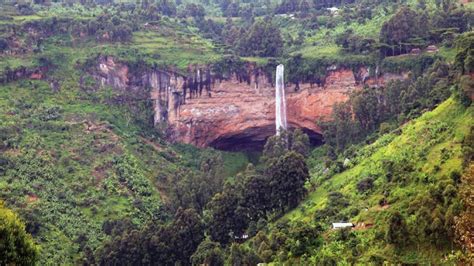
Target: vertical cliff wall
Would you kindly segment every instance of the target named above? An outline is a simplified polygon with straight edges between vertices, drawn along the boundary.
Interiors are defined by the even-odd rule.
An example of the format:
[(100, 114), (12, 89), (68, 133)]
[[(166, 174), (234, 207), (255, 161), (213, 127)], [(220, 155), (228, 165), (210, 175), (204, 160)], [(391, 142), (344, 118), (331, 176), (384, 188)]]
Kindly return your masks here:
[[(103, 86), (110, 86), (117, 90), (153, 100), (154, 124), (165, 123), (168, 127), (167, 133), (170, 140), (193, 144), (200, 147), (211, 146), (222, 149), (261, 148), (268, 137), (275, 134), (275, 110), (273, 81), (253, 66), (249, 66), (248, 74), (244, 76), (233, 73), (226, 77), (212, 73), (208, 66), (191, 66), (185, 74), (155, 69), (147, 69), (139, 73), (132, 74), (128, 65), (116, 62), (112, 57), (101, 57), (94, 74)], [(346, 101), (351, 91), (361, 89), (364, 85), (379, 86), (390, 79), (405, 78), (401, 76), (381, 76), (377, 79), (369, 78), (367, 69), (361, 68), (355, 75), (353, 70), (335, 67), (330, 69), (322, 85), (306, 84), (291, 85), (286, 86), (288, 124), (290, 128), (302, 128), (315, 144), (321, 140), (320, 128), (315, 123), (317, 119), (329, 119), (334, 103)]]

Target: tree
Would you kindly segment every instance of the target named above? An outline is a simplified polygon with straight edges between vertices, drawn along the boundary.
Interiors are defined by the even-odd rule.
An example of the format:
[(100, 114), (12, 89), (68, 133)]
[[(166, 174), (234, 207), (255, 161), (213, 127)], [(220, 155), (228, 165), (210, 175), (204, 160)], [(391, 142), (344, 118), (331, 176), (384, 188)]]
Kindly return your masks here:
[(244, 265), (244, 257), (243, 250), (241, 249), (239, 244), (235, 243), (233, 243), (230, 248), (229, 256), (228, 260), (230, 265)]
[(229, 47), (235, 47), (235, 46), (240, 39), (242, 34), (241, 35), (242, 29), (234, 25), (231, 18), (227, 18), (224, 28), (222, 32), (223, 40), (225, 44), (229, 45)]
[(223, 12), (224, 16), (231, 17), (237, 17), (239, 15), (240, 11), (240, 6), (238, 2), (231, 2)]
[(431, 19), (431, 23), (432, 27), (438, 31), (443, 33), (450, 29), (455, 30), (455, 32), (461, 33), (465, 32), (469, 30), (469, 23), (470, 19), (470, 14), (463, 9), (454, 7), (450, 3), (446, 5), (445, 4), (445, 8), (436, 10)]
[(193, 209), (183, 209), (179, 208), (172, 222), (167, 225), (160, 225), (152, 223), (148, 224), (140, 230), (132, 227), (128, 227), (119, 235), (113, 235), (112, 240), (106, 243), (96, 254), (97, 260), (100, 265), (148, 265), (155, 262), (159, 262), (165, 265), (174, 265), (176, 262), (187, 266), (190, 262), (190, 258), (200, 243), (204, 238), (204, 226), (198, 213)]
[(304, 156), (304, 157), (308, 157), (309, 156), (310, 148), (310, 141), (308, 135), (305, 134), (302, 130), (298, 128), (292, 132), (290, 142), (290, 150), (294, 151)]
[(365, 38), (354, 34), (352, 29), (347, 29), (344, 33), (339, 35), (336, 39), (336, 44), (337, 44), (343, 47), (345, 51), (354, 53), (358, 53), (367, 54), (373, 51), (374, 43), (375, 45), (375, 40), (369, 38)]
[(458, 217), (455, 218), (455, 226), (456, 240), (463, 248), (465, 250), (473, 256), (474, 256), (474, 225), (472, 221), (474, 221), (474, 164), (471, 163), (465, 174), (463, 175), (462, 180), (462, 184), (460, 188), (460, 192), (463, 203), (465, 206), (465, 208)]
[(9, 48), (9, 45), (7, 40), (3, 38), (0, 38), (0, 52), (3, 52)]
[(417, 4), (417, 8), (423, 10), (425, 10), (427, 6), (426, 3), (426, 1), (424, 0), (418, 0)]
[(105, 243), (103, 247), (97, 251), (96, 255), (98, 264), (101, 265), (137, 265), (142, 264), (142, 258), (144, 255), (142, 251), (143, 240), (139, 231), (137, 230), (132, 230), (124, 232), (122, 235), (116, 237), (111, 241)]
[(284, 0), (277, 8), (275, 11), (275, 13), (280, 14), (284, 14), (298, 11), (299, 9), (298, 1), (292, 0)]
[(313, 226), (306, 223), (298, 222), (298, 225), (292, 226), (288, 233), (289, 241), (286, 241), (289, 249), (294, 256), (301, 256), (305, 254), (309, 253), (320, 246), (322, 242), (321, 239), (320, 234), (322, 230), (320, 226)]
[(300, 130), (296, 130), (292, 132), (288, 131), (283, 131), (280, 135), (270, 137), (267, 141), (264, 148), (262, 159), (265, 165), (265, 175), (269, 181), (271, 193), (270, 199), (271, 209), (283, 211), (287, 208), (292, 208), (296, 206), (299, 201), (303, 198), (306, 192), (304, 186), (307, 179), (309, 179), (309, 172), (303, 155), (309, 155), (309, 137)]
[(357, 183), (357, 190), (361, 193), (363, 193), (373, 188), (374, 182), (373, 178), (369, 177), (363, 179)]
[(278, 159), (272, 161), (266, 170), (266, 174), (270, 179), (271, 195), (271, 199), (274, 209), (278, 210), (282, 212), (286, 209), (290, 209), (296, 207), (300, 200), (305, 196), (306, 192), (304, 185), (309, 178), (309, 172), (303, 156), (293, 151), (289, 151)]
[(202, 5), (193, 3), (187, 3), (185, 7), (182, 14), (181, 15), (182, 17), (186, 17), (189, 16), (194, 18), (201, 19), (205, 17), (206, 13), (204, 8)]
[(269, 180), (267, 177), (256, 172), (252, 164), (248, 166), (244, 174), (243, 197), (240, 204), (242, 205), (246, 212), (250, 220), (255, 222), (259, 220), (259, 218), (265, 217), (268, 211), (270, 211), (270, 193)]
[(239, 195), (231, 185), (225, 187), (223, 192), (216, 194), (208, 204), (208, 208), (210, 212), (210, 221), (208, 225), (210, 235), (212, 240), (224, 244), (224, 245), (234, 240), (234, 237), (240, 237), (245, 231), (249, 222), (244, 211), (239, 204), (240, 200)]
[(308, 1), (304, 0), (300, 0), (302, 1), (300, 2), (298, 8), (302, 13), (307, 14), (311, 11), (311, 7)]
[(273, 24), (271, 19), (266, 18), (262, 21), (256, 21), (251, 27), (247, 33), (240, 41), (239, 50), (242, 55), (249, 56), (275, 57), (280, 55), (282, 51), (283, 45), (283, 40), (281, 36), (280, 29)]
[(170, 228), (173, 238), (172, 242), (174, 247), (173, 249), (177, 254), (176, 258), (184, 264), (188, 263), (192, 254), (195, 252), (199, 244), (203, 241), (204, 237), (204, 225), (201, 221), (199, 214), (193, 209), (185, 209), (179, 208), (175, 216), (174, 220)]
[(353, 111), (355, 117), (358, 121), (362, 129), (364, 129), (367, 133), (373, 130), (377, 127), (381, 120), (381, 108), (379, 102), (379, 97), (375, 89), (366, 88), (358, 92), (355, 92), (351, 98), (351, 102)]
[(247, 25), (250, 25), (254, 23), (254, 10), (253, 6), (245, 6), (240, 12), (240, 14), (243, 19)]
[(414, 38), (425, 38), (428, 31), (426, 21), (422, 21), (422, 18), (414, 11), (406, 7), (402, 7), (392, 18), (383, 24), (380, 33), (380, 42), (387, 45), (387, 47), (382, 47), (381, 51), (383, 55), (391, 54), (392, 56), (409, 52), (409, 48), (413, 46), (411, 43)]
[(331, 115), (331, 121), (318, 121), (318, 125), (322, 128), (324, 139), (328, 146), (332, 147), (335, 150), (342, 150), (350, 144), (360, 139), (360, 130), (358, 125), (353, 120), (351, 108), (350, 101), (348, 102), (335, 104), (333, 107), (333, 111)]
[(325, 208), (317, 211), (314, 215), (314, 220), (318, 221), (323, 220), (345, 220), (348, 218), (340, 214), (341, 210), (349, 206), (349, 201), (346, 196), (339, 192), (333, 192), (328, 193), (328, 198), (327, 203)]
[(232, 2), (232, 0), (219, 0), (219, 4), (222, 12), (224, 13)]
[(151, 264), (154, 262), (159, 262), (164, 265), (172, 265), (177, 262), (187, 264), (189, 258), (184, 261), (180, 261), (180, 250), (176, 248), (175, 243), (170, 243), (174, 238), (173, 230), (168, 226), (159, 225), (153, 224), (149, 224), (142, 232), (140, 237), (142, 242), (140, 253), (141, 252), (142, 264)]
[(233, 243), (230, 248), (230, 250), (228, 258), (228, 262), (229, 264), (234, 266), (243, 265), (256, 265), (260, 263), (260, 258), (256, 255), (254, 250), (247, 248), (243, 245), (237, 244), (238, 243)]
[(404, 246), (407, 242), (408, 238), (408, 232), (406, 224), (404, 218), (399, 212), (395, 211), (395, 212), (390, 213), (388, 220), (388, 226), (386, 231), (385, 238), (388, 243), (393, 244), (399, 247), (400, 247)]
[(219, 243), (211, 241), (210, 239), (205, 239), (207, 240), (202, 241), (198, 247), (195, 253), (191, 256), (191, 260), (193, 265), (206, 265), (215, 266), (224, 265), (224, 257), (222, 249)]
[(271, 161), (276, 160), (281, 156), (285, 154), (289, 149), (288, 138), (289, 140), (289, 132), (287, 131), (282, 131), (280, 135), (277, 135), (269, 137), (266, 142), (264, 148), (262, 158), (261, 160), (266, 164), (269, 164)]
[(3, 206), (3, 202), (0, 201), (0, 265), (34, 265), (38, 258), (39, 254), (39, 247), (34, 242), (31, 236), (25, 230), (25, 226), (16, 214)]
[(156, 4), (157, 4), (157, 6), (158, 12), (159, 12), (164, 15), (171, 16), (177, 15), (176, 14), (176, 7), (174, 1), (170, 0), (158, 0)]
[(222, 189), (223, 163), (221, 155), (215, 152), (207, 151), (200, 155), (199, 172), (180, 170), (182, 171), (177, 171), (176, 175), (171, 183), (170, 196), (173, 210), (177, 210), (179, 207), (188, 208), (193, 208), (199, 212), (203, 210), (206, 205), (211, 199), (214, 194)]
[(300, 129), (296, 129), (293, 131), (283, 131), (278, 135), (273, 136), (267, 139), (267, 141), (264, 147), (262, 159), (263, 162), (267, 162), (273, 159), (277, 159), (288, 151), (294, 151), (306, 157), (309, 155), (310, 144), (309, 137)]
[(462, 74), (468, 74), (474, 71), (474, 33), (470, 32), (471, 33), (466, 33), (457, 38), (456, 42), (456, 46), (459, 51), (456, 55), (455, 62), (455, 66), (458, 71)]

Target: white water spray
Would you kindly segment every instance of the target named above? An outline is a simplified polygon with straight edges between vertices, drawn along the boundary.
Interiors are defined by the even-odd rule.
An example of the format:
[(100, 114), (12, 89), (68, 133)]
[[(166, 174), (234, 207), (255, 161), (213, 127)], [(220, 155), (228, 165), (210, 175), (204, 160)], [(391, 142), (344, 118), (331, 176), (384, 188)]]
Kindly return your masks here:
[(275, 98), (276, 114), (275, 112), (276, 134), (279, 135), (282, 130), (287, 130), (286, 103), (285, 95), (284, 80), (284, 66), (281, 64), (277, 66), (276, 73), (276, 87)]

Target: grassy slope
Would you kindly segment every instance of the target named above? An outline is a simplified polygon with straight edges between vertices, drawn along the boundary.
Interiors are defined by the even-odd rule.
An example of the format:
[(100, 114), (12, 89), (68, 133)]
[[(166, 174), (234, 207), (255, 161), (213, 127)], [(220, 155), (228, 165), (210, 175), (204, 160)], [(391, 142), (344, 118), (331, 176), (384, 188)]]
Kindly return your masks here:
[[(324, 181), (300, 206), (283, 217), (292, 222), (301, 221), (310, 222), (313, 218), (313, 214), (325, 206), (329, 192), (338, 190), (350, 198), (350, 207), (342, 211), (349, 214), (349, 208), (360, 210), (359, 214), (349, 219), (354, 223), (362, 222), (369, 223), (374, 223), (374, 229), (357, 231), (357, 235), (369, 242), (364, 244), (367, 249), (366, 253), (377, 252), (393, 252), (393, 250), (384, 250), (385, 244), (374, 235), (377, 229), (384, 228), (383, 219), (389, 210), (398, 210), (404, 213), (411, 202), (419, 195), (427, 192), (429, 187), (443, 180), (449, 180), (451, 171), (462, 171), (462, 164), (461, 141), (468, 132), (474, 117), (473, 107), (466, 109), (452, 99), (448, 99), (434, 110), (425, 114), (421, 117), (404, 125), (400, 135), (388, 134), (381, 137), (377, 142), (362, 149), (357, 158), (352, 159), (355, 166), (331, 177), (329, 180)], [(399, 161), (406, 157), (414, 164), (414, 170), (406, 179), (406, 184), (400, 183), (390, 187), (385, 179), (384, 160)], [(438, 262), (442, 259), (440, 252), (429, 247), (425, 250), (402, 250), (404, 262)], [(367, 195), (358, 193), (356, 187), (358, 181), (369, 176), (375, 178), (375, 189)], [(388, 198), (389, 208), (385, 209), (379, 207), (378, 202), (383, 197), (384, 189), (390, 189), (391, 193)], [(447, 149), (449, 155), (445, 155), (443, 149)]]
[(379, 14), (362, 24), (358, 23), (357, 21), (353, 21), (347, 25), (341, 22), (333, 29), (323, 28), (319, 30), (313, 35), (305, 39), (305, 44), (295, 53), (301, 53), (304, 57), (311, 58), (316, 58), (327, 57), (341, 60), (345, 55), (340, 47), (336, 45), (335, 38), (349, 29), (352, 29), (355, 35), (361, 36), (368, 38), (378, 39), (379, 32), (384, 22), (390, 19), (391, 15), (385, 14)]
[(127, 44), (127, 49), (131, 48), (136, 49), (147, 57), (149, 63), (153, 63), (177, 66), (180, 69), (184, 70), (189, 64), (204, 64), (216, 61), (220, 56), (213, 51), (213, 46), (211, 42), (201, 37), (192, 31), (180, 29), (178, 28), (175, 32), (160, 33), (149, 31), (137, 32), (134, 36), (132, 44), (129, 47)]
[[(139, 198), (131, 188), (120, 182), (117, 169), (112, 166), (115, 159), (124, 155), (131, 160), (124, 163), (137, 169), (131, 176), (149, 183), (153, 199), (159, 202), (157, 189), (150, 184), (159, 184), (159, 179), (172, 174), (187, 159), (175, 154), (174, 149), (165, 145), (158, 149), (138, 137), (141, 128), (128, 121), (127, 113), (121, 109), (84, 99), (77, 89), (78, 71), (75, 67), (77, 60), (83, 60), (98, 52), (113, 54), (124, 59), (133, 59), (142, 53), (146, 62), (161, 64), (176, 64), (181, 70), (191, 63), (204, 63), (214, 61), (219, 55), (214, 52), (212, 44), (195, 34), (193, 30), (170, 24), (159, 31), (145, 31), (135, 32), (131, 44), (97, 44), (93, 41), (73, 42), (70, 36), (57, 36), (46, 40), (44, 54), (30, 54), (20, 57), (1, 57), (0, 70), (7, 65), (14, 67), (22, 65), (35, 66), (37, 57), (46, 55), (60, 66), (53, 74), (62, 80), (60, 93), (53, 94), (46, 83), (24, 81), (0, 87), (0, 127), (10, 128), (19, 127), (23, 130), (15, 147), (1, 153), (24, 168), (0, 177), (0, 197), (7, 199), (10, 206), (26, 216), (31, 212), (40, 212), (42, 226), (35, 238), (43, 245), (43, 262), (72, 262), (80, 249), (79, 235), (83, 234), (87, 238), (86, 242), (93, 247), (99, 246), (99, 242), (108, 237), (101, 231), (103, 221), (131, 216), (149, 215), (146, 210), (142, 210), (133, 203)], [(399, 151), (380, 147), (383, 139), (365, 150), (375, 149), (376, 153), (353, 168), (332, 178), (311, 194), (304, 211), (300, 208), (286, 216), (292, 220), (310, 220), (312, 213), (324, 205), (328, 191), (341, 190), (351, 194), (355, 205), (363, 208), (368, 201), (374, 207), (381, 194), (375, 193), (367, 199), (353, 193), (356, 181), (372, 170), (376, 171), (377, 166), (372, 163), (385, 156), (390, 157), (399, 156)], [(224, 156), (229, 177), (244, 168), (247, 162), (243, 155), (228, 154)], [(62, 106), (61, 117), (56, 120), (44, 122), (37, 119), (44, 110), (55, 106)], [(459, 168), (459, 159), (452, 159), (441, 165), (441, 172), (434, 175), (437, 179), (452, 169)], [(388, 135), (383, 138), (388, 142), (398, 140), (406, 141), (408, 145), (415, 146), (405, 134), (401, 136)], [(98, 125), (106, 124), (106, 128), (86, 132), (83, 119)], [(362, 221), (376, 218), (377, 212), (370, 211), (366, 216), (360, 215), (353, 219)], [(16, 23), (44, 18), (40, 16), (15, 17)], [(454, 153), (459, 155), (459, 143), (451, 142), (444, 139), (442, 143), (453, 146)], [(462, 121), (453, 115), (457, 119), (446, 120), (449, 125), (457, 125), (460, 133)], [(453, 102), (441, 106), (450, 113), (457, 108)], [(437, 158), (441, 152), (433, 147), (428, 158)], [(414, 123), (429, 127), (429, 120), (423, 118)], [(411, 192), (401, 187), (396, 193), (400, 195)], [(432, 165), (426, 161), (419, 164), (429, 170)], [(473, 116), (465, 117), (463, 128)], [(413, 129), (412, 136), (420, 131)], [(59, 178), (48, 179), (48, 175)], [(261, 61), (259, 57), (250, 60)], [(335, 49), (329, 44), (327, 49)], [(24, 106), (25, 102), (33, 107)], [(324, 53), (331, 55), (331, 50)]]
[[(134, 33), (130, 43), (98, 43), (92, 38), (75, 38), (68, 34), (50, 37), (45, 40), (43, 51), (39, 53), (29, 53), (21, 55), (0, 55), (0, 72), (3, 72), (6, 67), (17, 68), (21, 66), (34, 67), (39, 65), (38, 59), (42, 57), (53, 58), (53, 62), (59, 64), (67, 62), (73, 62), (68, 65), (68, 71), (79, 60), (83, 60), (98, 53), (113, 55), (124, 60), (135, 60), (139, 57), (150, 65), (155, 64), (161, 66), (173, 66), (184, 72), (189, 65), (212, 63), (221, 57), (214, 49), (214, 45), (208, 40), (196, 33), (197, 29), (178, 23), (176, 19), (163, 18), (156, 27), (149, 29), (143, 29)], [(87, 14), (80, 19), (86, 19), (99, 11), (80, 12), (75, 8), (69, 9), (62, 8), (60, 12), (54, 8), (47, 15), (21, 16), (13, 16), (14, 20), (5, 23), (21, 24), (27, 21), (48, 19), (53, 16), (64, 17), (67, 10), (72, 11), (71, 16), (74, 17), (80, 14)], [(57, 58), (61, 53), (63, 58)]]
[[(189, 64), (202, 64), (211, 63), (219, 59), (221, 55), (217, 52), (211, 41), (200, 36), (196, 28), (180, 24), (176, 19), (164, 18), (159, 23), (157, 30), (143, 30), (135, 33), (131, 43), (125, 44), (110, 44), (106, 43), (98, 44), (94, 41), (71, 40), (70, 36), (62, 36), (63, 45), (60, 41), (51, 46), (53, 51), (67, 49), (73, 46), (76, 53), (84, 55), (99, 53), (112, 54), (125, 60), (134, 59), (140, 57), (150, 64), (174, 66), (183, 71)], [(350, 54), (343, 52), (341, 48), (335, 44), (335, 38), (348, 29), (352, 29), (356, 35), (368, 38), (378, 39), (379, 32), (384, 22), (391, 18), (393, 10), (388, 13), (380, 7), (373, 11), (373, 17), (362, 24), (354, 20), (349, 23), (343, 22), (342, 18), (334, 18), (337, 23), (333, 29), (322, 27), (321, 29), (305, 31), (306, 37), (303, 44), (299, 47), (291, 47), (287, 50), (290, 54), (301, 53), (306, 59), (324, 59), (337, 63), (342, 63), (348, 61), (356, 61), (367, 62), (371, 56)], [(65, 8), (54, 4), (48, 11), (42, 11), (32, 16), (13, 16), (13, 21), (0, 21), (0, 25), (13, 23), (20, 24), (28, 21), (45, 19), (53, 16), (60, 17), (72, 17), (86, 20), (104, 11), (100, 6), (94, 9), (88, 9), (78, 5), (69, 8)], [(29, 54), (18, 57), (2, 56), (0, 62), (0, 72), (7, 66), (14, 68), (20, 66), (37, 66), (37, 58), (42, 55)], [(276, 22), (281, 29), (283, 36), (291, 36), (295, 39), (303, 26), (299, 20), (294, 20), (277, 16)], [(451, 59), (455, 50), (442, 47), (440, 52), (441, 56)], [(243, 59), (264, 64), (267, 58), (243, 58)], [(430, 12), (434, 10), (434, 1), (427, 1)], [(415, 7), (417, 2), (409, 0), (408, 5)], [(223, 17), (212, 17), (213, 20), (222, 21)], [(321, 17), (323, 21), (331, 18)]]
[[(0, 86), (0, 129), (10, 132), (4, 136), (12, 145), (6, 149), (1, 149), (0, 157), (12, 162), (5, 173), (0, 172), (0, 198), (6, 199), (7, 204), (28, 220), (32, 217), (41, 217), (37, 222), (40, 226), (34, 237), (42, 246), (42, 263), (72, 263), (81, 255), (83, 243), (94, 249), (107, 237), (101, 228), (105, 221), (130, 217), (135, 224), (140, 225), (160, 213), (161, 200), (159, 190), (166, 189), (164, 182), (175, 174), (180, 167), (196, 168), (199, 164), (191, 163), (188, 154), (194, 154), (198, 159), (201, 151), (191, 147), (179, 152), (162, 141), (154, 142), (143, 138), (141, 133), (146, 130), (134, 122), (128, 110), (123, 107), (105, 104), (106, 96), (99, 91), (93, 97), (78, 89), (81, 62), (98, 53), (109, 54), (124, 60), (135, 60), (139, 58), (150, 64), (175, 66), (183, 71), (191, 64), (205, 64), (218, 59), (211, 43), (197, 34), (195, 29), (164, 18), (155, 29), (142, 30), (134, 33), (131, 43), (97, 43), (93, 38), (77, 39), (68, 34), (53, 36), (45, 39), (42, 53), (29, 53), (19, 56), (4, 55), (0, 57), (0, 72), (6, 68), (29, 67), (39, 66), (39, 57), (45, 57), (51, 60), (56, 67), (49, 72), (47, 77), (60, 81), (61, 91), (53, 93), (46, 82), (24, 80)], [(86, 10), (79, 5), (69, 9), (54, 4), (51, 9), (33, 16), (13, 16), (13, 20), (2, 20), (0, 24), (21, 24), (29, 21), (46, 19), (53, 16), (89, 19), (102, 12), (100, 7)], [(247, 155), (227, 153), (223, 156), (226, 175), (233, 176), (248, 164)], [(46, 122), (40, 118), (54, 107), (59, 107), (60, 117)], [(90, 125), (97, 128), (91, 130), (86, 129)], [(18, 129), (19, 133), (10, 133)]]
[[(42, 246), (42, 262), (71, 262), (79, 255), (80, 245), (79, 236), (86, 237), (83, 242), (94, 248), (106, 237), (102, 229), (102, 224), (107, 220), (129, 217), (137, 224), (141, 224), (159, 211), (160, 202), (158, 192), (151, 182), (158, 175), (172, 172), (175, 166), (164, 158), (149, 145), (139, 141), (130, 135), (138, 132), (138, 128), (131, 126), (127, 133), (116, 129), (128, 124), (118, 108), (112, 108), (99, 104), (88, 103), (61, 93), (54, 95), (44, 82), (35, 82), (33, 87), (27, 81), (2, 87), (0, 95), (0, 128), (5, 129), (21, 129), (20, 133), (6, 136), (14, 144), (2, 152), (2, 157), (11, 161), (13, 166), (4, 175), (0, 175), (1, 197), (24, 217), (34, 213), (40, 227), (35, 237)], [(45, 121), (42, 117), (51, 107), (62, 106), (59, 118)], [(134, 169), (129, 171), (126, 180), (120, 179), (119, 167), (116, 161), (118, 157), (125, 158), (122, 164)], [(144, 207), (136, 205), (136, 200), (156, 202)], [(149, 183), (143, 191), (139, 191), (138, 186)], [(99, 127), (88, 130), (88, 123)]]
[[(83, 92), (77, 86), (76, 70), (66, 62), (64, 67), (53, 74), (58, 77), (64, 74), (60, 92), (53, 92), (46, 82), (24, 80), (0, 86), (0, 153), (0, 197), (11, 208), (20, 214), (31, 226), (35, 240), (42, 246), (41, 264), (73, 263), (83, 255), (85, 245), (93, 249), (100, 247), (102, 242), (108, 238), (103, 229), (104, 222), (128, 218), (139, 227), (153, 218), (159, 218), (164, 214), (161, 210), (163, 191), (167, 189), (167, 184), (180, 168), (197, 169), (202, 151), (189, 146), (185, 149), (178, 149), (158, 139), (148, 139), (142, 133), (152, 130), (134, 122), (126, 107), (106, 104), (99, 90), (93, 98)], [(232, 177), (249, 163), (247, 157), (240, 153), (223, 153), (225, 174)], [(52, 113), (58, 114), (53, 118), (47, 116)], [(53, 111), (57, 106), (59, 111)]]

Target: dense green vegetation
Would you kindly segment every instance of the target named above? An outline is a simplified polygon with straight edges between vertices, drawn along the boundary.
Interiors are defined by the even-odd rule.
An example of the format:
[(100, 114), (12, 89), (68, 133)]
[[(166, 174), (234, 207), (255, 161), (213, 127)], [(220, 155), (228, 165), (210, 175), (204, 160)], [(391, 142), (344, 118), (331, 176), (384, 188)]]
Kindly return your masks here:
[[(0, 201), (0, 264), (191, 265), (254, 265), (261, 263), (316, 265), (356, 264), (442, 264), (469, 263), (472, 258), (473, 229), (472, 174), (474, 64), (473, 5), (447, 0), (389, 1), (249, 0), (151, 0), (129, 1), (107, 0), (38, 0), (30, 1), (8, 0), (0, 5)], [(235, 76), (242, 82), (249, 82), (256, 69), (272, 80), (276, 64), (285, 63), (287, 81), (299, 87), (300, 83), (324, 85), (327, 72), (338, 68), (352, 69), (357, 82), (381, 78), (390, 73), (406, 74), (406, 79), (352, 92), (347, 102), (334, 106), (331, 120), (317, 121), (324, 134), (324, 145), (314, 148), (301, 130), (288, 131), (268, 139), (261, 155), (225, 152), (166, 142), (164, 125), (153, 126), (151, 100), (143, 100), (98, 84), (93, 72), (98, 60), (110, 55), (139, 77), (146, 69), (165, 70), (187, 76), (198, 66), (218, 80)], [(202, 76), (188, 79), (191, 96), (203, 90)], [(333, 222), (352, 222), (356, 227), (337, 230), (330, 229)], [(362, 66), (368, 73), (364, 76), (358, 72)]]
[(25, 230), (25, 225), (20, 220), (17, 215), (10, 210), (4, 207), (2, 202), (0, 202), (0, 258), (0, 262), (5, 265), (8, 264), (29, 265), (34, 264), (37, 259), (39, 252), (39, 248)]
[[(176, 173), (182, 171), (187, 180), (197, 183), (197, 176), (213, 179), (223, 177), (211, 175), (212, 171), (233, 175), (247, 163), (246, 158), (240, 159), (240, 163), (233, 161), (235, 156), (222, 156), (213, 150), (201, 151), (191, 147), (172, 147), (160, 141), (159, 136), (153, 129), (128, 122), (130, 118), (125, 116), (122, 108), (99, 103), (95, 103), (74, 89), (54, 93), (44, 81), (23, 81), (2, 87), (0, 105), (2, 109), (0, 126), (1, 136), (0, 175), (1, 197), (26, 220), (26, 228), (42, 246), (39, 261), (46, 263), (60, 261), (80, 261), (100, 247), (102, 242), (114, 235), (115, 224), (122, 224), (125, 219), (131, 226), (140, 228), (149, 222), (166, 223), (171, 216), (168, 207), (175, 210), (180, 206), (185, 207), (184, 199), (180, 199), (182, 203), (174, 202), (175, 192), (180, 183), (170, 186), (176, 179), (184, 182)], [(160, 191), (170, 196), (164, 207), (160, 197)], [(202, 191), (211, 194), (210, 183), (201, 184)], [(190, 198), (190, 204), (199, 203)], [(213, 166), (216, 158), (219, 166)]]
[(416, 79), (400, 81), (389, 83), (385, 89), (379, 91), (368, 88), (356, 92), (351, 95), (349, 101), (335, 106), (332, 120), (328, 122), (320, 122), (321, 126), (325, 132), (325, 138), (326, 142), (329, 146), (338, 150), (342, 150), (348, 147), (352, 143), (356, 143), (372, 132), (378, 130), (382, 133), (388, 132), (399, 124), (418, 116), (426, 109), (431, 109), (446, 99), (451, 94), (449, 87), (453, 84), (449, 76), (449, 66), (439, 61), (437, 61), (426, 73)]
[[(311, 247), (305, 246), (306, 250), (304, 261), (311, 263), (328, 263), (340, 261), (344, 257), (346, 262), (378, 263), (385, 260), (402, 263), (432, 263), (441, 261), (443, 256), (451, 252), (451, 242), (454, 236), (453, 228), (454, 218), (461, 209), (457, 191), (463, 166), (470, 161), (464, 161), (464, 153), (469, 144), (466, 139), (471, 138), (472, 108), (467, 108), (454, 99), (449, 99), (434, 110), (404, 125), (400, 130), (385, 134), (372, 144), (360, 149), (354, 155), (340, 154), (339, 160), (345, 160), (334, 170), (325, 170), (324, 161), (319, 157), (313, 157), (315, 167), (312, 170), (311, 185), (314, 190), (302, 205), (288, 214), (269, 229), (267, 244), (271, 244), (279, 234), (287, 234), (306, 227), (317, 235), (324, 236), (319, 228), (328, 229), (331, 222), (349, 221), (357, 225), (354, 231), (328, 231), (323, 245), (316, 243)], [(285, 261), (294, 257), (292, 250), (298, 238), (287, 237), (284, 244), (270, 250), (278, 260)], [(453, 260), (459, 259), (459, 254), (454, 254)]]
[[(422, 76), (415, 79), (392, 83), (382, 90), (366, 89), (356, 92), (347, 103), (335, 107), (332, 121), (324, 122), (326, 145), (314, 150), (307, 161), (310, 167), (310, 178), (306, 185), (309, 193), (306, 200), (295, 209), (261, 229), (247, 231), (256, 236), (244, 244), (230, 246), (228, 261), (254, 261), (257, 257), (262, 262), (272, 262), (310, 264), (362, 263), (367, 264), (388, 261), (395, 263), (448, 263), (469, 261), (472, 256), (466, 243), (471, 243), (467, 221), (472, 217), (469, 187), (469, 171), (463, 179), (460, 174), (472, 163), (473, 112), (468, 95), (472, 92), (472, 86), (462, 84), (468, 78), (462, 75), (466, 66), (463, 54), (469, 54), (471, 42), (467, 42), (471, 35), (467, 34), (458, 40), (459, 53), (455, 65), (465, 65), (457, 69), (437, 62)], [(352, 229), (330, 230), (333, 222), (351, 222), (356, 226)], [(456, 238), (465, 246), (467, 255), (452, 248)], [(469, 208), (463, 211), (462, 201)], [(425, 111), (437, 106), (432, 112)]]
[[(398, 9), (400, 5), (383, 1), (368, 2), (364, 1), (348, 1), (335, 14), (325, 9), (333, 3), (326, 0), (322, 6), (318, 1), (302, 1), (296, 6), (270, 1), (259, 3), (242, 3), (238, 1), (186, 2), (177, 5), (172, 1), (145, 1), (115, 5), (108, 1), (97, 4), (85, 1), (84, 5), (65, 3), (50, 3), (46, 1), (35, 5), (28, 4), (13, 6), (5, 5), (1, 22), (4, 29), (0, 35), (0, 48), (5, 51), (23, 56), (3, 56), (2, 70), (14, 69), (20, 66), (41, 66), (41, 53), (47, 51), (49, 42), (66, 48), (73, 45), (75, 50), (85, 50), (77, 53), (87, 57), (91, 51), (117, 55), (126, 59), (141, 58), (151, 64), (176, 66), (183, 70), (190, 64), (202, 64), (214, 62), (224, 54), (234, 53), (243, 56), (284, 57), (301, 55), (305, 59), (311, 59), (305, 65), (303, 71), (297, 69), (299, 65), (289, 65), (290, 73), (301, 81), (311, 73), (317, 73), (334, 64), (350, 67), (357, 64), (385, 66), (383, 56), (410, 52), (414, 48), (424, 49), (429, 45), (436, 44), (452, 51), (453, 41), (456, 35), (469, 30), (469, 23), (473, 21), (472, 11), (451, 1), (408, 3), (409, 8)], [(34, 38), (21, 29), (32, 29), (38, 33)], [(421, 19), (429, 23), (418, 23), (415, 19)], [(23, 15), (25, 6), (30, 11)], [(24, 52), (35, 51), (36, 55)]]

